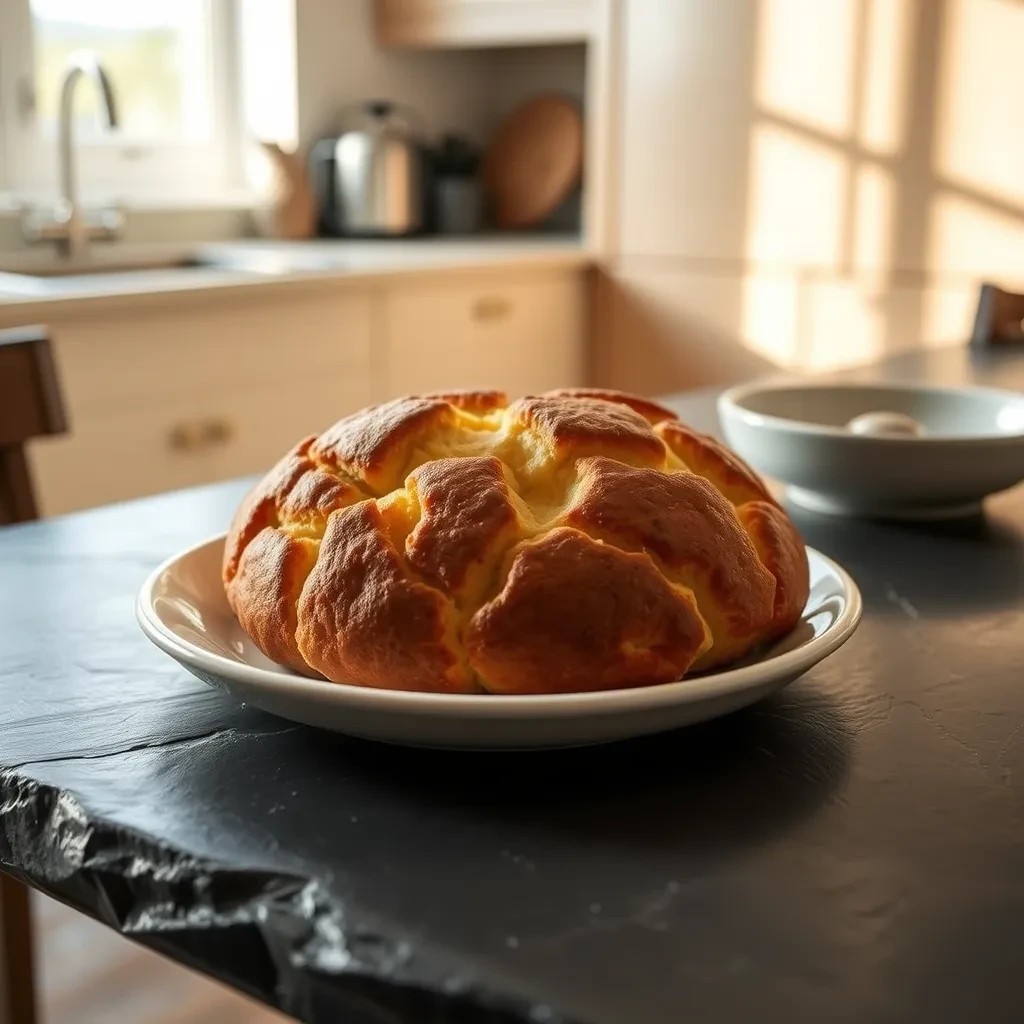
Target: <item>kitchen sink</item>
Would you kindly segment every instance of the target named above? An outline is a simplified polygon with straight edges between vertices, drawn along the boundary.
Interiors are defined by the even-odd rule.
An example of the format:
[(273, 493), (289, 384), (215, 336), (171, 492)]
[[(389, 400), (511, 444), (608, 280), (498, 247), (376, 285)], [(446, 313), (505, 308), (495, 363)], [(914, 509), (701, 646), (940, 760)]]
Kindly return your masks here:
[(263, 254), (212, 247), (191, 250), (97, 251), (85, 259), (67, 260), (50, 253), (30, 253), (0, 263), (0, 294), (37, 296), (86, 295), (105, 291), (115, 283), (107, 278), (115, 278), (118, 289), (132, 281), (131, 289), (150, 285), (162, 287), (184, 281), (178, 274), (202, 270), (264, 275), (287, 274), (292, 268), (286, 261), (267, 257)]
[(154, 257), (134, 260), (94, 260), (51, 262), (36, 266), (31, 263), (23, 263), (12, 266), (0, 265), (0, 274), (21, 277), (41, 278), (45, 279), (90, 276), (101, 274), (119, 274), (153, 270), (160, 270), (195, 267), (209, 265), (197, 257), (187, 256), (163, 258)]
[[(192, 273), (205, 272), (203, 283), (210, 283), (216, 273), (230, 281), (298, 274), (332, 274), (353, 268), (354, 262), (348, 247), (333, 240), (294, 243), (214, 242), (184, 247), (125, 246), (95, 247), (86, 259), (68, 260), (50, 252), (28, 252), (0, 259), (0, 297), (83, 297), (114, 292), (139, 292), (187, 287)], [(387, 250), (375, 247), (371, 256), (363, 253), (358, 266), (388, 265)]]

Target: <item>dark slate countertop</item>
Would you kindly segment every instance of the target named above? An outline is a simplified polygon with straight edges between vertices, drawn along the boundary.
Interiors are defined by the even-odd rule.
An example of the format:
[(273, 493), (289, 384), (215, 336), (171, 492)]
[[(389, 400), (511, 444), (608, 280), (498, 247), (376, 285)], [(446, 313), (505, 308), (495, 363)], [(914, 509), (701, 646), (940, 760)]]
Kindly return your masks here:
[[(917, 528), (796, 515), (807, 539), (850, 569), (865, 594), (864, 624), (848, 645), (777, 697), (723, 719), (660, 737), (603, 748), (530, 754), (465, 754), (388, 748), (312, 730), (242, 707), (194, 680), (146, 641), (133, 620), (133, 597), (146, 574), (169, 554), (224, 528), (246, 484), (233, 482), (0, 531), (0, 866), (134, 939), (310, 1021), (380, 1024), (574, 1021), (589, 1024), (671, 1024), (694, 1021), (977, 1022), (1016, 1019), (1024, 953), (1024, 487), (989, 501), (985, 518)], [(975, 357), (953, 350), (909, 356), (851, 375), (1024, 386), (1024, 356)], [(678, 397), (682, 415), (705, 429), (714, 423), (712, 394)]]

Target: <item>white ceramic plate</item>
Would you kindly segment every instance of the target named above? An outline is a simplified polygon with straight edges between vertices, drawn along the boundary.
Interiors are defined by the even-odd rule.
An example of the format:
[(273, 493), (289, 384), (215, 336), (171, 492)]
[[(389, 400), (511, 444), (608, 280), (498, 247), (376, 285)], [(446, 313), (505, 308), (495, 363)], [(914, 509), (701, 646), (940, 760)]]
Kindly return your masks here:
[(810, 548), (811, 593), (800, 625), (779, 643), (737, 667), (658, 686), (591, 693), (532, 696), (455, 695), (392, 691), (306, 679), (276, 665), (263, 655), (241, 629), (228, 606), (221, 583), (220, 568), (224, 537), (217, 537), (168, 560), (149, 577), (138, 595), (136, 610), (142, 630), (159, 647), (204, 682), (224, 690), (241, 701), (288, 719), (356, 736), (405, 745), (497, 749), (555, 747), (603, 743), (666, 730), (712, 718), (750, 704), (797, 678), (844, 643), (856, 628), (861, 614), (861, 596), (851, 577), (833, 561)]
[[(900, 519), (930, 519), (978, 511), (983, 498), (1024, 480), (1024, 395), (987, 388), (938, 388), (881, 384), (838, 384), (802, 381), (761, 383), (737, 387), (719, 396), (718, 409), (727, 442), (759, 472), (789, 484), (789, 499), (814, 511)], [(846, 425), (858, 417), (881, 412), (909, 416), (923, 428), (922, 436), (866, 436), (851, 432)]]

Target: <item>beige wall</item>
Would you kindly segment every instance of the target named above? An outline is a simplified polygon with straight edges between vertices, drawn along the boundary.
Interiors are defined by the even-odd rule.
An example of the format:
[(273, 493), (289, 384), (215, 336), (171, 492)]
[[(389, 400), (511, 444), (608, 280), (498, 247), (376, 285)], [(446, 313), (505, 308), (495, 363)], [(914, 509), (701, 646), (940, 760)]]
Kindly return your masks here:
[[(760, 368), (762, 358), (794, 368), (837, 367), (903, 348), (956, 341), (966, 337), (980, 279), (1024, 284), (1024, 3), (1004, 0), (622, 0), (620, 192), (616, 206), (617, 254), (611, 276), (622, 298), (604, 306), (606, 329), (597, 374), (623, 386), (645, 386), (668, 375), (680, 385), (726, 379)], [(653, 353), (648, 362), (634, 354), (637, 349)]]
[(339, 130), (343, 122), (342, 112), (346, 106), (366, 99), (385, 98), (408, 104), (421, 114), (426, 131), (432, 135), (455, 125), (477, 139), (484, 136), (487, 106), (487, 55), (479, 51), (430, 51), (390, 50), (377, 47), (374, 37), (373, 0), (298, 0), (296, 7), (296, 31), (299, 137), (304, 145)]

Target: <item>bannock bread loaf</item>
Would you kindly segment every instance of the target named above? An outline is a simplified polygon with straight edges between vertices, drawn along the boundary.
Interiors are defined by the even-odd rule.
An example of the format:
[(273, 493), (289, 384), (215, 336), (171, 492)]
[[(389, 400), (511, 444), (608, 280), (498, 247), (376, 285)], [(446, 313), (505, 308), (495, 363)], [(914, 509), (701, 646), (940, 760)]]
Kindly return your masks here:
[(243, 629), (269, 658), (302, 674), (373, 687), (455, 693), (527, 694), (609, 689), (661, 683), (726, 664), (795, 627), (809, 593), (806, 550), (794, 526), (751, 469), (719, 443), (686, 427), (670, 410), (628, 394), (575, 388), (508, 402), (501, 392), (455, 392), (402, 398), (349, 415), (319, 436), (304, 439), (267, 474), (240, 506), (227, 539), (222, 570), (227, 597)]

